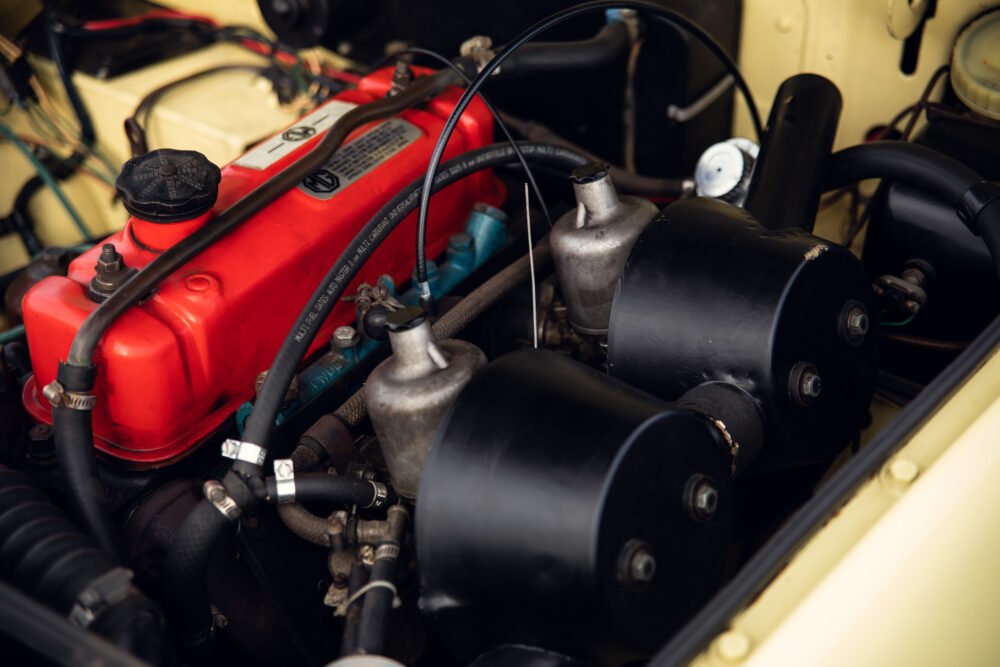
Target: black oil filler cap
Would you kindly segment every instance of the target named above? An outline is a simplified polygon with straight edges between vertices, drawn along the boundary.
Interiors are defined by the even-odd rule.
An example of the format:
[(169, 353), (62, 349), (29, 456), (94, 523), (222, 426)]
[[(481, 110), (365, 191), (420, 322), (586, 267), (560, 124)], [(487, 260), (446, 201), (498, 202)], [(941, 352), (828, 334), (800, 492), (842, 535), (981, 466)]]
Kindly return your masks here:
[(135, 217), (152, 222), (161, 223), (181, 222), (195, 218), (210, 210), (216, 201), (221, 174), (220, 169), (199, 152), (173, 149), (158, 149), (131, 159), (124, 164), (116, 182), (116, 188), (127, 211)]

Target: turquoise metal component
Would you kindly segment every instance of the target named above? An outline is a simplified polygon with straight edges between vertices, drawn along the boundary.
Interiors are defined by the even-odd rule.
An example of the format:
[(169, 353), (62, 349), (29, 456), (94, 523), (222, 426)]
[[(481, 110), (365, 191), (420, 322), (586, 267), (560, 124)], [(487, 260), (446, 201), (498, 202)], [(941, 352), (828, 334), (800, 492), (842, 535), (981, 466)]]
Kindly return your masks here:
[[(508, 242), (507, 217), (503, 211), (479, 202), (469, 214), (464, 232), (452, 235), (443, 263), (427, 261), (428, 281), (435, 299), (450, 293), (464, 280), (504, 247)], [(282, 424), (338, 382), (353, 365), (366, 358), (386, 343), (364, 338), (356, 347), (347, 350), (327, 352), (299, 373), (299, 387), (296, 399), (283, 407), (276, 418), (276, 426)], [(380, 281), (394, 298), (405, 305), (416, 305), (419, 301), (418, 291), (412, 287), (400, 296), (391, 280), (385, 275)], [(237, 426), (241, 434), (252, 407), (252, 401), (240, 406), (236, 413)]]

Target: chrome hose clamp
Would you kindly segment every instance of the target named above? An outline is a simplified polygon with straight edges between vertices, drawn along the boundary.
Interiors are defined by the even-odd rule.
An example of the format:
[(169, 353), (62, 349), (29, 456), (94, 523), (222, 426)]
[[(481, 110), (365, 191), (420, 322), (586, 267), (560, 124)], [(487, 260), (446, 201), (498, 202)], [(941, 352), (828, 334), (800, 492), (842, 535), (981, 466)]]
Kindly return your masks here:
[(400, 547), (396, 544), (386, 543), (376, 547), (374, 559), (376, 561), (384, 559), (398, 559), (400, 552)]
[(83, 628), (87, 628), (104, 609), (125, 599), (131, 589), (133, 574), (130, 570), (120, 567), (115, 567), (91, 582), (78, 596), (69, 614), (69, 620), (76, 625)]
[(262, 466), (266, 458), (267, 451), (257, 444), (232, 439), (228, 439), (223, 442), (221, 449), (222, 456), (230, 459), (247, 462), (258, 466)]
[(231, 521), (235, 521), (241, 514), (241, 508), (229, 494), (221, 483), (215, 480), (208, 480), (203, 486), (203, 492), (206, 499), (222, 514)]
[(277, 504), (285, 504), (294, 503), (296, 491), (295, 482), (294, 465), (292, 459), (276, 459), (273, 463), (276, 485)]
[(365, 509), (370, 508), (381, 508), (386, 504), (388, 497), (388, 490), (385, 484), (369, 480), (369, 483), (372, 484), (374, 491), (373, 499), (368, 505), (364, 506)]
[(44, 387), (42, 392), (46, 399), (48, 399), (53, 408), (67, 408), (84, 411), (88, 411), (93, 409), (97, 400), (96, 395), (66, 390), (58, 381), (54, 381)]

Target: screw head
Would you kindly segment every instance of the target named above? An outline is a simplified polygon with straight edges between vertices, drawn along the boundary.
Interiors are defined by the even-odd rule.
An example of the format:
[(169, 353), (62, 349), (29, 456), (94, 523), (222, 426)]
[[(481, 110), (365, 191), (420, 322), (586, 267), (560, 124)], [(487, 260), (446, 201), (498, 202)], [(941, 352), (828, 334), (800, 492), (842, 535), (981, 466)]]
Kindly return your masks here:
[(696, 511), (706, 517), (713, 516), (718, 506), (718, 492), (712, 484), (705, 479), (696, 487), (693, 506)]
[(332, 342), (335, 348), (343, 350), (353, 347), (357, 344), (360, 338), (359, 335), (354, 327), (345, 325), (336, 328), (332, 337)]
[(861, 338), (867, 335), (870, 324), (867, 312), (863, 307), (857, 306), (849, 310), (846, 323), (849, 334), (854, 337)]
[(652, 554), (645, 550), (639, 550), (633, 557), (630, 564), (630, 573), (632, 580), (638, 583), (647, 583), (653, 579), (656, 569), (656, 561)]
[(803, 396), (814, 399), (820, 396), (822, 385), (821, 377), (815, 372), (806, 372), (800, 381), (800, 389)]
[(789, 393), (793, 401), (802, 407), (810, 405), (820, 396), (822, 389), (822, 379), (816, 367), (812, 364), (805, 362), (799, 362), (793, 367), (789, 377)]
[(122, 270), (123, 266), (123, 258), (117, 251), (116, 247), (112, 243), (107, 243), (102, 246), (102, 250), (95, 268), (98, 273), (116, 273)]
[(691, 477), (687, 482), (684, 503), (690, 515), (695, 521), (704, 523), (710, 521), (719, 508), (719, 490), (711, 479), (703, 475), (698, 474)]
[(626, 542), (621, 550), (618, 561), (618, 580), (628, 588), (637, 589), (645, 587), (653, 580), (656, 572), (656, 561), (651, 548), (647, 543), (637, 539), (633, 539)]

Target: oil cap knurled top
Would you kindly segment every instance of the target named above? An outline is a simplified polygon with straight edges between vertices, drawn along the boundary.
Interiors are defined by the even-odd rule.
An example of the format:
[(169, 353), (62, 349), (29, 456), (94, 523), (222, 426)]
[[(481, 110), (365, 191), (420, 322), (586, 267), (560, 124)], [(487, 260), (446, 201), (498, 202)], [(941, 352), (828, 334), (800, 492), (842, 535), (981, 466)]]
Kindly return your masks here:
[(973, 112), (1000, 121), (1000, 10), (994, 10), (973, 21), (962, 30), (954, 45), (951, 66), (951, 83), (957, 95)]
[(127, 211), (137, 218), (158, 223), (170, 223), (191, 220), (210, 210), (217, 198), (221, 174), (219, 168), (199, 152), (169, 149), (158, 149), (141, 156), (130, 159), (124, 164), (116, 182), (116, 188)]

